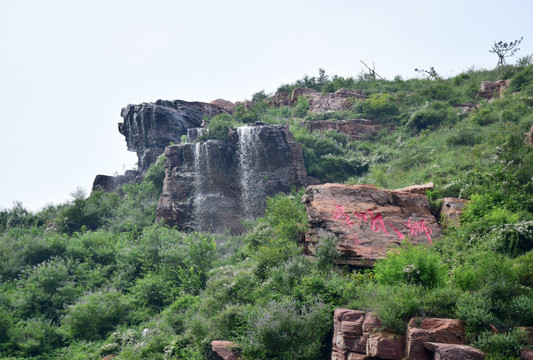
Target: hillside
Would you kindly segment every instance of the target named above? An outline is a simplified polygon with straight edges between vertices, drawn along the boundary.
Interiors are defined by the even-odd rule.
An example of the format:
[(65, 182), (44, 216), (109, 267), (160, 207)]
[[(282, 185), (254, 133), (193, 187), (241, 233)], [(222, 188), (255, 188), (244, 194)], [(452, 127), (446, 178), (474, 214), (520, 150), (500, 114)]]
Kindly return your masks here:
[[(515, 66), (502, 66), (494, 70), (470, 70), (452, 78), (375, 80), (372, 76), (349, 78), (321, 74), (281, 86), (275, 94), (255, 93), (251, 101), (234, 104), (230, 111), (219, 107), (203, 119), (207, 129), (196, 141), (166, 140), (147, 148), (127, 137), (129, 147), (138, 152), (141, 166), (131, 179), (120, 178), (115, 191), (94, 190), (89, 197), (77, 191), (70, 202), (30, 213), (19, 204), (0, 212), (0, 359), (99, 359), (114, 353), (116, 359), (212, 359), (211, 340), (235, 341), (242, 359), (331, 359), (334, 309), (341, 307), (377, 313), (384, 329), (401, 334), (412, 317), (441, 317), (465, 320), (467, 342), (488, 353), (488, 359), (519, 359), (520, 349), (527, 348), (527, 334), (518, 327), (533, 327), (533, 65), (524, 61)], [(163, 225), (159, 198), (169, 188), (167, 155), (184, 154), (217, 143), (224, 155), (238, 143), (239, 127), (254, 125), (279, 130), (300, 145), (278, 141), (293, 152), (301, 146), (306, 175), (301, 168), (290, 173), (299, 186), (289, 191), (291, 182), (282, 183), (283, 193), (267, 192), (264, 206), (248, 218), (246, 206), (233, 232), (221, 217), (214, 232), (196, 232), (194, 219), (186, 221), (191, 227)], [(304, 254), (302, 239), (310, 227), (302, 198), (306, 189), (300, 185), (314, 183), (370, 184), (387, 190), (432, 182), (435, 186), (426, 193), (429, 211), (439, 219), (442, 235), (430, 245), (413, 245), (408, 236), (373, 267), (337, 266), (339, 238), (327, 237), (317, 244), (313, 258)], [(468, 200), (458, 223), (448, 223), (438, 216), (443, 197)], [(479, 90), (483, 82), (511, 79), (509, 86), (490, 94)], [(270, 173), (263, 173), (251, 183), (270, 184)], [(205, 105), (193, 103), (194, 111), (204, 116)], [(195, 165), (183, 160), (181, 169), (193, 172)], [(135, 128), (125, 124), (120, 132), (131, 133)], [(225, 183), (239, 183), (230, 172)], [(198, 127), (199, 117), (186, 119)], [(179, 110), (188, 104), (169, 105)], [(243, 195), (255, 200), (253, 192)], [(136, 108), (128, 107), (127, 117)]]

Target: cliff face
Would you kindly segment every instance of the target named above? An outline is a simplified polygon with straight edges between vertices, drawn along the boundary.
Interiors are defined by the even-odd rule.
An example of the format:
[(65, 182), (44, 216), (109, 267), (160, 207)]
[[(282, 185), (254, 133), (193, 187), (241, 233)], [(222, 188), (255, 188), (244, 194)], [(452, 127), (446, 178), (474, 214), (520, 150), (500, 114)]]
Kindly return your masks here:
[(200, 127), (204, 117), (210, 117), (226, 111), (221, 106), (200, 102), (188, 102), (180, 100), (170, 101), (159, 100), (154, 103), (143, 103), (139, 105), (129, 105), (122, 109), (121, 114), (125, 122), (118, 124), (120, 133), (125, 136), (128, 150), (137, 152), (139, 170), (144, 171), (157, 160), (158, 156), (164, 152), (165, 147), (173, 143), (181, 143), (181, 135), (187, 135), (187, 129)]
[(214, 232), (221, 232), (228, 228), (233, 234), (243, 230), (242, 220), (254, 218), (263, 214), (266, 205), (265, 197), (281, 192), (289, 192), (293, 186), (301, 187), (308, 184), (300, 143), (295, 142), (287, 127), (259, 123), (251, 126), (246, 126), (230, 131), (226, 140), (210, 140), (202, 143), (190, 144), (181, 144), (167, 147), (165, 153), (168, 159), (163, 190), (157, 209), (157, 218), (172, 226), (177, 226), (181, 229)]

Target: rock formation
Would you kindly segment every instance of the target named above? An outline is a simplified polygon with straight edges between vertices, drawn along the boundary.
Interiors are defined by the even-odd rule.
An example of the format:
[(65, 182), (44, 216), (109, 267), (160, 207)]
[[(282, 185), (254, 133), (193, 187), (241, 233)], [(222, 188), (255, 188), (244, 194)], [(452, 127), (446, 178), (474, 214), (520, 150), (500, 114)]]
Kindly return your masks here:
[(216, 358), (222, 360), (239, 360), (238, 354), (232, 349), (238, 346), (230, 341), (226, 341), (216, 340), (211, 342), (211, 348)]
[(436, 219), (431, 213), (428, 200), (425, 195), (403, 191), (385, 190), (369, 185), (326, 184), (307, 187), (303, 200), (306, 207), (309, 226), (304, 243), (305, 252), (309, 255), (314, 255), (318, 243), (323, 239), (329, 237), (337, 238), (340, 256), (335, 262), (339, 264), (365, 268), (372, 267), (376, 260), (383, 257), (390, 246), (395, 246), (408, 237), (410, 243), (421, 244), (427, 244), (439, 239), (441, 235), (441, 230)]
[(503, 92), (510, 86), (511, 80), (500, 80), (498, 81), (486, 81), (482, 82), (479, 92), (479, 96), (490, 100), (495, 97), (503, 97)]
[(306, 122), (307, 128), (311, 131), (322, 131), (333, 130), (344, 133), (354, 139), (360, 139), (364, 135), (375, 133), (382, 129), (382, 126), (375, 122), (363, 119), (352, 119), (350, 120), (344, 120), (334, 121), (328, 120), (310, 121)]
[(138, 166), (140, 171), (144, 171), (157, 160), (158, 156), (164, 152), (165, 147), (173, 143), (180, 143), (181, 136), (187, 134), (187, 129), (200, 127), (204, 117), (211, 117), (217, 114), (228, 111), (218, 105), (199, 102), (188, 102), (179, 100), (171, 101), (158, 100), (154, 103), (143, 103), (139, 105), (129, 105), (122, 109), (121, 114), (125, 122), (119, 124), (119, 131), (126, 139), (128, 150), (136, 152), (138, 157)]
[(257, 123), (251, 126), (240, 127), (229, 132), (226, 140), (210, 140), (197, 144), (186, 143), (167, 147), (165, 153), (168, 159), (163, 189), (157, 208), (157, 218), (172, 226), (177, 226), (181, 229), (213, 232), (217, 233), (229, 229), (233, 234), (242, 231), (242, 220), (254, 218), (263, 214), (266, 205), (265, 198), (280, 192), (289, 192), (293, 186), (300, 187), (308, 183), (300, 144), (295, 142), (291, 132), (284, 126)]
[(102, 190), (106, 192), (111, 192), (120, 187), (126, 184), (138, 183), (142, 181), (142, 175), (140, 172), (133, 170), (127, 170), (124, 175), (112, 176), (98, 174), (93, 181), (92, 191), (98, 190)]
[(529, 131), (530, 132), (525, 133), (526, 136), (524, 141), (526, 145), (533, 145), (533, 125)]
[(460, 219), (462, 212), (462, 210), (466, 204), (468, 200), (448, 197), (442, 199), (442, 204), (440, 213), (443, 221), (443, 227), (448, 225), (455, 226), (460, 226)]
[(340, 111), (348, 109), (353, 105), (353, 101), (359, 99), (366, 99), (366, 97), (361, 91), (344, 89), (340, 89), (333, 93), (327, 94), (323, 96), (317, 96), (309, 100), (310, 112), (315, 113), (319, 113), (331, 111)]
[(464, 322), (460, 320), (437, 318), (412, 318), (409, 323), (406, 336), (385, 331), (381, 328), (381, 323), (375, 314), (370, 313), (366, 314), (362, 311), (339, 308), (334, 310), (334, 321), (332, 354), (331, 359), (336, 360), (397, 359), (415, 360), (448, 359), (482, 359), (486, 356), (477, 349), (465, 344), (465, 337)]

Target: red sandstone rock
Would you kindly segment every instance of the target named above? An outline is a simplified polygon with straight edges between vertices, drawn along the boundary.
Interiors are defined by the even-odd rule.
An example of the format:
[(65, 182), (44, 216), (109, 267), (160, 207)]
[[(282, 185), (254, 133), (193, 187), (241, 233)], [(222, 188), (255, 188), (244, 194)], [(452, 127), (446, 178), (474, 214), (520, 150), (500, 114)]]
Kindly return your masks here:
[[(346, 356), (346, 360), (366, 360), (373, 359), (365, 354), (351, 352)], [(331, 359), (333, 360), (333, 358)]]
[(381, 359), (398, 360), (404, 358), (405, 338), (406, 337), (395, 334), (389, 333), (376, 333), (370, 336), (367, 343), (367, 355), (380, 358)]
[(462, 210), (466, 204), (468, 200), (448, 197), (442, 199), (441, 214), (442, 219), (444, 220), (444, 224), (447, 225), (460, 226), (460, 217), (462, 213)]
[(454, 344), (464, 344), (465, 340), (464, 327), (464, 322), (460, 320), (436, 318), (425, 318), (417, 325), (417, 318), (412, 318), (408, 325), (406, 345), (406, 358), (414, 360), (430, 360), (433, 358), (431, 353), (424, 348), (424, 342), (432, 342)]
[(427, 191), (429, 190), (433, 190), (434, 188), (434, 184), (435, 183), (432, 182), (421, 185), (414, 185), (394, 190), (394, 191), (398, 191), (412, 193), (417, 194), (426, 195)]
[(269, 105), (277, 107), (285, 106), (289, 106), (290, 102), (290, 95), (292, 95), (288, 92), (276, 92), (269, 100)]
[(495, 97), (503, 97), (504, 90), (508, 88), (512, 80), (500, 80), (498, 81), (486, 81), (482, 82), (479, 92), (479, 96), (483, 97), (487, 99), (491, 99)]
[(364, 349), (361, 345), (360, 339), (362, 335), (362, 329), (365, 316), (362, 311), (339, 308), (335, 310), (334, 315), (333, 352), (338, 359), (345, 360), (348, 352), (364, 352)]
[(352, 106), (354, 101), (358, 99), (365, 99), (366, 97), (362, 92), (355, 90), (340, 89), (334, 93), (327, 94), (323, 96), (317, 96), (313, 98), (309, 101), (310, 108), (310, 112), (315, 113), (320, 113), (330, 111), (339, 111), (348, 109)]
[(297, 103), (298, 99), (300, 96), (304, 97), (308, 99), (312, 99), (320, 95), (321, 94), (317, 91), (311, 88), (294, 88), (292, 92), (290, 98), (290, 105), (294, 105)]
[(423, 344), (425, 348), (435, 353), (434, 359), (443, 360), (463, 360), (467, 359), (472, 360), (483, 360), (486, 355), (478, 349), (468, 345), (456, 344), (446, 344), (431, 342), (427, 342)]
[(523, 360), (533, 360), (533, 349), (522, 349), (520, 355), (520, 359)]
[(375, 133), (382, 129), (382, 126), (372, 121), (363, 119), (353, 119), (349, 120), (344, 120), (334, 121), (328, 120), (310, 121), (306, 122), (307, 128), (311, 131), (322, 131), (333, 130), (344, 133), (351, 137), (355, 139), (359, 139), (363, 135)]
[(380, 189), (370, 185), (327, 184), (308, 187), (304, 196), (303, 201), (306, 207), (309, 226), (304, 243), (307, 254), (314, 255), (316, 246), (322, 239), (332, 236), (338, 240), (338, 247), (341, 253), (340, 257), (336, 260), (336, 264), (349, 265), (366, 268), (372, 267), (376, 260), (383, 257), (390, 246), (395, 246), (408, 237), (410, 242), (416, 244), (427, 244), (431, 241), (438, 240), (441, 236), (441, 231), (436, 219), (431, 213), (427, 197), (420, 194)]
[(231, 102), (227, 100), (221, 99), (217, 99), (210, 102), (211, 105), (215, 105), (219, 107), (225, 111), (231, 114), (234, 112), (234, 107), (235, 105)]
[(237, 345), (230, 341), (220, 341), (216, 340), (211, 342), (211, 347), (213, 352), (222, 360), (238, 360), (239, 358), (238, 354), (231, 348), (235, 348)]
[(111, 355), (107, 355), (100, 360), (110, 360), (116, 357), (116, 355), (114, 354), (109, 354)]

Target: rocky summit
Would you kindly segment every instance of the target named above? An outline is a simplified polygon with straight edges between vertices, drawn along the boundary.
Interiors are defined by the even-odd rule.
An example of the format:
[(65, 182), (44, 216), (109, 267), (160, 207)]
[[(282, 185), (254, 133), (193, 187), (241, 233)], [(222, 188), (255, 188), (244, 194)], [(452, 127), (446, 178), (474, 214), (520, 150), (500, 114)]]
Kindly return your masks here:
[(210, 118), (215, 115), (228, 111), (218, 103), (189, 102), (180, 100), (169, 101), (159, 100), (154, 103), (144, 103), (137, 105), (129, 105), (122, 109), (121, 115), (124, 120), (119, 126), (119, 131), (126, 139), (128, 150), (137, 152), (139, 170), (144, 171), (148, 169), (164, 151), (165, 147), (173, 143), (180, 143), (182, 135), (187, 135), (187, 129), (200, 127), (204, 117)]
[(310, 182), (304, 166), (301, 145), (296, 142), (286, 126), (258, 123), (253, 125), (240, 127), (229, 132), (226, 140), (210, 140), (203, 142), (181, 144), (167, 147), (165, 153), (168, 159), (163, 190), (157, 208), (157, 218), (172, 226), (185, 230), (221, 232), (228, 228), (233, 234), (243, 230), (242, 219), (252, 219), (263, 214), (266, 205), (265, 198), (281, 192), (289, 192), (291, 188), (305, 186)]

